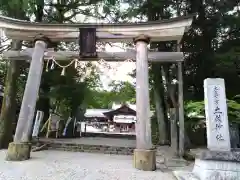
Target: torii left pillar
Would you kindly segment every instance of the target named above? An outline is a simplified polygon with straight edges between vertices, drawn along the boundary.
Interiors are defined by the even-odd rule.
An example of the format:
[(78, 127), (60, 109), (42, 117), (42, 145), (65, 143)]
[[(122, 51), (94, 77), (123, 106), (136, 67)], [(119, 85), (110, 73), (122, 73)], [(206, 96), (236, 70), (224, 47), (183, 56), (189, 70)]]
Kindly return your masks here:
[(136, 148), (134, 151), (134, 167), (140, 170), (149, 171), (154, 171), (156, 168), (156, 153), (152, 146), (151, 127), (150, 111), (149, 88), (148, 62), (148, 50), (147, 46), (150, 42), (150, 38), (145, 35), (140, 35), (134, 39), (136, 46), (136, 113), (137, 117), (136, 130)]
[(7, 153), (6, 160), (13, 161), (21, 161), (26, 160), (30, 158), (31, 146), (30, 140), (33, 122), (36, 103), (38, 96), (39, 89), (43, 68), (43, 63), (44, 53), (47, 47), (48, 39), (42, 36), (35, 39), (35, 44), (29, 71), (28, 76), (22, 101), (21, 108), (16, 129), (16, 131), (13, 142), (9, 144)]

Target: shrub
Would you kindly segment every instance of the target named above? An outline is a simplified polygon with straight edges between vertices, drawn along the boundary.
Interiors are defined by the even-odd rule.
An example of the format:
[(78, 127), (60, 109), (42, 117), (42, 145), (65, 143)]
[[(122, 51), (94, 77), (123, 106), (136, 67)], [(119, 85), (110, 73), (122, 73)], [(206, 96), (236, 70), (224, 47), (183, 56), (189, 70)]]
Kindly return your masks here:
[[(199, 101), (195, 102), (191, 101), (185, 104), (185, 117), (186, 123), (187, 125), (192, 127), (192, 128), (196, 129), (202, 126), (205, 126), (205, 110), (204, 101)], [(231, 100), (227, 100), (228, 112), (228, 118), (229, 122), (234, 123), (240, 124), (240, 104), (235, 101)]]

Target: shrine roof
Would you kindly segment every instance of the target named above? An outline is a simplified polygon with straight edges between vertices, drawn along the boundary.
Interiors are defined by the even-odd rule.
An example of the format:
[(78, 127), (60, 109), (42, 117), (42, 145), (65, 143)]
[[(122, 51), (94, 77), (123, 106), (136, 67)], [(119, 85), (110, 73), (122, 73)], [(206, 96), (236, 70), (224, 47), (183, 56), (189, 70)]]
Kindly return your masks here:
[[(121, 108), (122, 108), (126, 107), (124, 105), (115, 109), (86, 109), (86, 111), (84, 115), (87, 118), (106, 118), (107, 116), (111, 116), (121, 114), (120, 111), (121, 113)], [(135, 111), (134, 107), (128, 107), (129, 109), (127, 110), (131, 109), (132, 115), (136, 115), (136, 111)], [(152, 111), (150, 111), (150, 116), (151, 118), (154, 114), (154, 112)], [(128, 115), (130, 115), (129, 112)]]
[(188, 16), (178, 17), (167, 20), (163, 20), (146, 22), (122, 23), (66, 23), (62, 24), (54, 23), (42, 23), (32, 22), (10, 18), (4, 16), (0, 16), (0, 28), (4, 29), (6, 36), (12, 39), (27, 40), (33, 40), (37, 35), (41, 34), (48, 37), (53, 41), (76, 41), (79, 36), (79, 28), (96, 28), (97, 36), (99, 41), (117, 42), (124, 41), (132, 41), (133, 38), (141, 34), (147, 35), (151, 37), (151, 41), (158, 41), (181, 40), (184, 32), (187, 31), (192, 22), (193, 15)]
[(86, 109), (86, 111), (84, 115), (84, 116), (89, 118), (94, 117), (99, 117), (106, 118), (106, 116), (102, 113), (110, 111), (113, 109)]
[(112, 110), (115, 110), (120, 108), (125, 105), (125, 106), (129, 106), (127, 107), (133, 110), (136, 111), (136, 104), (124, 103), (126, 104), (119, 104), (113, 103), (112, 108)]
[(120, 114), (123, 114), (132, 115), (136, 116), (136, 110), (130, 108), (127, 104), (124, 104), (122, 105), (116, 109), (111, 110), (113, 111), (104, 112), (103, 114), (106, 116), (112, 116)]

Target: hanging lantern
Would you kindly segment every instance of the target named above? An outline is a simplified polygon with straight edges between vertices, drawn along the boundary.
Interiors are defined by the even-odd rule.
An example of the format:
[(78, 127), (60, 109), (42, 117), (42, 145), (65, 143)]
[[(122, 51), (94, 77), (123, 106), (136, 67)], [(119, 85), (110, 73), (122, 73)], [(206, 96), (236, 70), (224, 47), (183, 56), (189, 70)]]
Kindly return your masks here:
[(48, 59), (46, 66), (46, 72), (48, 72), (48, 69), (49, 61)]
[(54, 61), (52, 61), (51, 68), (49, 69), (53, 70), (55, 65)]
[(77, 69), (78, 65), (78, 61), (79, 60), (75, 59), (75, 69)]
[(65, 74), (65, 69), (67, 68), (63, 67), (61, 74), (61, 76), (64, 76)]

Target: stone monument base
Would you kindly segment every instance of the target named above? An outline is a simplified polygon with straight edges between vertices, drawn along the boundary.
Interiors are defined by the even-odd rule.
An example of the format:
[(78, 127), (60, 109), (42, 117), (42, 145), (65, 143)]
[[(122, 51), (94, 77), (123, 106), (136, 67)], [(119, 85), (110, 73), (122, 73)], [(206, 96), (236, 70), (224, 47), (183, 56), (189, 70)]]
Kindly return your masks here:
[(22, 161), (30, 159), (31, 145), (30, 143), (15, 143), (13, 142), (9, 144), (6, 158), (7, 161)]
[(134, 167), (137, 169), (147, 171), (155, 171), (156, 169), (156, 151), (154, 150), (135, 149), (134, 152)]
[(182, 180), (188, 179), (189, 180), (240, 180), (240, 152), (236, 151), (226, 152), (206, 151), (201, 154), (199, 158), (195, 160), (195, 164), (192, 172), (180, 171), (175, 171), (174, 173), (177, 178), (177, 179)]
[(223, 161), (209, 160), (203, 160), (197, 159), (195, 162), (194, 168), (193, 169), (193, 173), (201, 180), (240, 180), (240, 163), (234, 162)]

